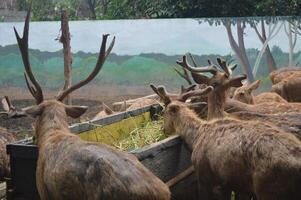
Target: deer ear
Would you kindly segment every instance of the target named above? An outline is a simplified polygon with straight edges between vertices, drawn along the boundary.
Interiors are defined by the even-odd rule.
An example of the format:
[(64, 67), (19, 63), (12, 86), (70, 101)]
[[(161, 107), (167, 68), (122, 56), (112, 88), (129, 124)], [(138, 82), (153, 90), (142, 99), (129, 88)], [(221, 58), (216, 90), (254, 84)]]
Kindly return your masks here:
[(227, 87), (240, 87), (244, 84), (241, 82), (247, 78), (247, 76), (245, 75), (241, 75), (230, 79), (227, 85)]
[(25, 112), (23, 113), (31, 117), (35, 118), (40, 115), (42, 114), (43, 110), (43, 106), (38, 105), (34, 105), (34, 106), (27, 107), (22, 109), (22, 112)]
[(7, 98), (3, 98), (1, 102), (2, 104), (3, 109), (7, 112), (11, 109), (10, 108), (8, 103), (6, 99)]
[(206, 76), (202, 74), (196, 73), (191, 73), (192, 77), (196, 83), (200, 84), (204, 84), (208, 85), (209, 81), (209, 78)]
[(261, 82), (260, 80), (257, 80), (255, 81), (251, 84), (249, 86), (249, 90), (256, 90), (259, 86)]
[(87, 111), (88, 107), (86, 106), (70, 106), (66, 105), (65, 108), (66, 114), (71, 117), (73, 118), (77, 118), (79, 117)]
[(104, 110), (107, 115), (111, 115), (115, 112), (113, 110), (104, 103), (102, 103), (103, 110)]

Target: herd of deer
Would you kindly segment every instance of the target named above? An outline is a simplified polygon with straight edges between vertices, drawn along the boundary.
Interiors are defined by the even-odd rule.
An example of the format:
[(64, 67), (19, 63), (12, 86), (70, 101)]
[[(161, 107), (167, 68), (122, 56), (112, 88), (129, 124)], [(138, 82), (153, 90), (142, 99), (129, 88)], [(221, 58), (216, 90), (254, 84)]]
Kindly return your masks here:
[[(230, 200), (232, 190), (236, 195), (236, 199), (279, 200), (301, 200), (301, 103), (295, 102), (301, 100), (301, 71), (294, 69), (277, 70), (270, 75), (273, 83), (272, 92), (263, 93), (257, 96), (252, 96), (252, 91), (259, 87), (259, 81), (243, 86), (242, 81), (246, 79), (245, 75), (233, 76), (232, 72), (236, 66), (228, 66), (224, 60), (217, 58), (218, 68), (210, 60), (208, 66), (199, 68), (193, 59), (193, 67), (188, 62), (185, 55), (181, 60), (176, 61), (185, 72), (176, 71), (191, 85), (187, 88), (182, 87), (180, 94), (172, 94), (167, 92), (164, 86), (150, 86), (157, 95), (152, 95), (148, 98), (141, 98), (132, 104), (130, 109), (159, 101), (163, 102), (165, 106), (164, 117), (164, 130), (166, 134), (179, 134), (192, 152), (191, 158), (201, 192), (200, 199), (217, 199)], [(21, 113), (12, 114), (18, 116), (28, 115), (35, 118), (35, 137), (39, 151), (36, 175), (37, 188), (41, 199), (91, 199), (166, 200), (172, 198), (167, 185), (154, 175), (139, 162), (136, 157), (103, 144), (98, 144), (84, 141), (70, 132), (68, 128), (67, 117), (78, 118), (86, 111), (88, 107), (64, 105), (63, 100), (67, 95), (91, 81), (98, 74), (114, 45), (115, 37), (106, 50), (107, 35), (103, 35), (101, 46), (97, 62), (91, 74), (85, 79), (58, 94), (55, 99), (47, 100), (43, 99), (43, 92), (31, 69), (28, 54), (28, 39), (30, 11), (26, 18), (22, 39), (15, 29), (15, 32), (25, 68), (25, 78), (29, 91), (35, 99), (37, 104), (23, 109)], [(3, 136), (10, 135), (1, 129), (1, 152), (5, 152), (5, 144), (15, 140)], [(7, 169), (8, 161), (4, 154), (0, 159), (1, 168)], [(7, 99), (5, 106), (8, 114), (15, 111)], [(230, 99), (229, 89), (233, 87), (238, 88)], [(1, 170), (0, 175), (8, 175), (8, 170)], [(128, 104), (124, 104), (122, 110), (126, 109)], [(109, 114), (114, 112), (108, 108)]]

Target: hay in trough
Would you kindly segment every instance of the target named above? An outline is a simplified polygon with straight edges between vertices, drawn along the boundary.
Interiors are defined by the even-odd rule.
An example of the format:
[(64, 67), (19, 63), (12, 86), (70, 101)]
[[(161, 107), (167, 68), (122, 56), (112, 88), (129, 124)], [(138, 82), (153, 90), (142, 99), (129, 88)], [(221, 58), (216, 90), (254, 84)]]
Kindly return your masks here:
[(166, 138), (166, 136), (162, 130), (163, 120), (160, 120), (156, 121), (149, 121), (138, 126), (132, 131), (128, 134), (128, 136), (119, 140), (114, 142), (113, 146), (121, 150), (127, 150), (127, 151), (143, 147), (143, 146), (151, 144), (159, 141)]

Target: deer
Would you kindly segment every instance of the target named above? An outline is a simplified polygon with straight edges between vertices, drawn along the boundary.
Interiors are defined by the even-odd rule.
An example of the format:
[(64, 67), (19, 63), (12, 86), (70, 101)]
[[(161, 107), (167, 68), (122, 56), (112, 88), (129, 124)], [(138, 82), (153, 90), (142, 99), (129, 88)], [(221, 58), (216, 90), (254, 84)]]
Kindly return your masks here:
[[(253, 111), (265, 114), (271, 114), (294, 113), (301, 113), (301, 104), (297, 102), (295, 103), (291, 103), (286, 101), (286, 100), (276, 93), (272, 92), (265, 92), (255, 96), (252, 95), (252, 91), (256, 89), (259, 85), (260, 81), (256, 81), (249, 85), (243, 86), (237, 89), (233, 98), (233, 99), (228, 101), (229, 106), (233, 106), (234, 110), (245, 111)], [(255, 104), (253, 105), (245, 105), (247, 104)], [(236, 102), (239, 101), (241, 102)]]
[(270, 79), (272, 83), (272, 84), (276, 84), (282, 81), (283, 80), (287, 79), (288, 77), (294, 74), (300, 74), (301, 76), (301, 68), (297, 67), (285, 67), (283, 68), (282, 68), (275, 70), (269, 74)]
[(264, 92), (259, 94), (255, 96), (253, 95), (253, 91), (257, 89), (261, 83), (260, 80), (257, 80), (253, 82), (254, 83), (243, 85), (243, 86), (236, 89), (234, 94), (233, 99), (234, 99), (247, 104), (260, 104), (269, 102), (282, 103), (288, 103), (287, 101), (278, 94), (274, 92)]
[(10, 177), (10, 165), (9, 158), (6, 152), (6, 145), (17, 141), (17, 138), (15, 134), (9, 131), (5, 128), (4, 127), (0, 127), (0, 181), (4, 181), (6, 177), (7, 178)]
[(289, 102), (301, 102), (300, 94), (301, 74), (301, 69), (296, 67), (294, 68), (284, 68), (276, 70), (270, 73), (270, 78), (273, 84), (272, 87), (272, 92), (274, 92), (278, 94), (283, 97), (283, 98)]
[[(183, 56), (183, 59), (176, 61), (192, 72), (192, 76), (195, 82), (199, 84), (205, 84), (213, 86), (219, 86), (219, 93), (211, 94), (215, 96), (208, 95), (208, 99), (205, 100), (208, 102), (210, 98), (215, 99), (219, 99), (216, 104), (210, 104), (213, 106), (208, 105), (208, 112), (200, 116), (202, 117), (206, 116), (208, 120), (215, 118), (223, 118), (226, 116), (231, 116), (243, 120), (257, 120), (269, 122), (278, 127), (284, 131), (289, 132), (294, 135), (301, 139), (300, 108), (298, 105), (290, 104), (279, 104), (275, 105), (270, 103), (266, 103), (257, 105), (252, 105), (241, 102), (227, 97), (228, 93), (229, 86), (228, 82), (231, 74), (228, 70), (229, 69), (226, 64), (222, 64), (223, 60), (217, 61), (220, 63), (220, 67), (224, 72), (219, 71), (215, 66), (211, 65), (204, 67), (192, 67), (187, 61), (186, 56)], [(208, 72), (214, 75), (210, 78), (199, 73), (202, 72)], [(222, 100), (226, 103), (221, 104), (220, 101)], [(244, 78), (244, 76), (240, 76), (242, 81)], [(217, 106), (223, 106), (219, 109)], [(289, 114), (282, 114), (286, 112)], [(217, 111), (215, 112), (215, 108)]]
[[(10, 177), (10, 171), (9, 158), (6, 152), (6, 145), (17, 141), (17, 137), (16, 134), (10, 131), (3, 127), (0, 127), (0, 181), (4, 181), (6, 177), (7, 178)], [(0, 115), (4, 115), (6, 119), (16, 118), (25, 117), (26, 115), (20, 111), (15, 108), (11, 102), (8, 96), (5, 96), (1, 101), (3, 110), (5, 111), (1, 112), (0, 111)]]
[(102, 41), (96, 64), (93, 70), (86, 78), (66, 89), (60, 91), (56, 97), (52, 99), (44, 99), (43, 92), (31, 69), (30, 61), (28, 55), (28, 41), (30, 14), (30, 8), (25, 19), (22, 39), (19, 35), (16, 29), (14, 29), (18, 44), (21, 53), (25, 71), (24, 75), (28, 89), (36, 101), (36, 105), (31, 106), (23, 109), (24, 113), (35, 118), (35, 129), (36, 143), (39, 150), (36, 173), (36, 182), (39, 195), (41, 199), (106, 199), (115, 200), (119, 199), (138, 200), (142, 199), (149, 200), (165, 200), (170, 199), (170, 192), (168, 187), (158, 178), (139, 162), (135, 156), (128, 153), (117, 150), (104, 144), (89, 142), (81, 140), (77, 135), (71, 133), (68, 127), (67, 116), (74, 118), (78, 118), (87, 110), (86, 106), (65, 105), (63, 101), (67, 95), (85, 85), (94, 79), (101, 69), (106, 59), (109, 55), (115, 43), (115, 36), (107, 50), (106, 45), (109, 34), (102, 35)]
[(103, 118), (116, 113), (117, 112), (115, 112), (107, 105), (103, 102), (102, 103), (102, 110), (93, 117), (92, 120), (95, 120)]
[[(196, 113), (189, 108), (183, 102), (171, 99), (167, 94), (164, 87), (160, 86), (155, 89), (165, 104), (165, 111), (163, 115), (164, 125), (163, 129), (167, 135), (178, 134), (183, 140), (192, 152), (191, 158), (199, 184), (203, 192), (200, 198), (209, 199), (214, 199), (214, 192), (215, 188), (219, 188), (219, 199), (230, 199), (231, 190), (239, 194), (245, 199), (249, 199), (253, 196), (261, 200), (268, 200), (273, 199), (284, 200), (289, 199), (296, 200), (301, 198), (301, 142), (294, 136), (285, 132), (270, 124), (255, 120), (243, 121), (226, 116), (217, 118), (217, 114), (223, 113), (223, 109), (225, 102), (224, 96), (220, 94), (222, 89), (220, 84), (212, 84), (215, 86), (209, 85), (203, 93), (208, 95), (208, 108), (210, 118), (206, 121), (198, 117)], [(237, 87), (245, 76), (240, 76), (229, 79), (225, 73), (223, 78), (227, 79), (227, 85)], [(212, 71), (209, 67), (202, 71)], [(214, 110), (209, 108), (216, 107)]]

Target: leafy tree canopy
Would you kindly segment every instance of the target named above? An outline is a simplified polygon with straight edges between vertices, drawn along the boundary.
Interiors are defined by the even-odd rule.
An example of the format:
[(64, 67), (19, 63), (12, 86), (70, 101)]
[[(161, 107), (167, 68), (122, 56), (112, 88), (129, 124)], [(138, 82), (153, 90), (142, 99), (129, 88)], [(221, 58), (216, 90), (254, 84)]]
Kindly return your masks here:
[(298, 16), (301, 12), (301, 0), (227, 0), (229, 1), (222, 0), (24, 0), (17, 0), (17, 9), (21, 10), (25, 10), (32, 1), (33, 13), (33, 20), (58, 20), (60, 15), (58, 11), (63, 8), (69, 11), (70, 19), (122, 19), (145, 18), (165, 18), (178, 17), (189, 18), (212, 17), (232, 17), (255, 16)]

